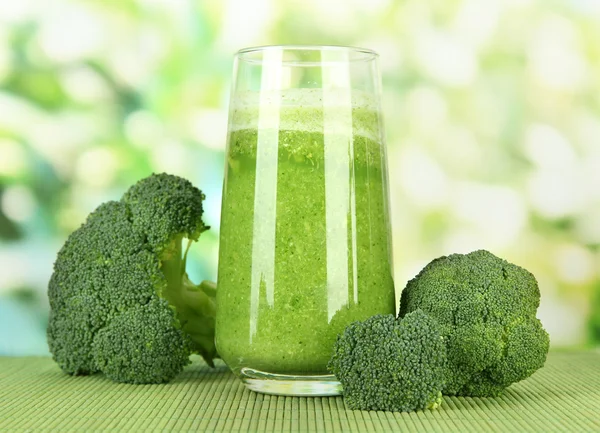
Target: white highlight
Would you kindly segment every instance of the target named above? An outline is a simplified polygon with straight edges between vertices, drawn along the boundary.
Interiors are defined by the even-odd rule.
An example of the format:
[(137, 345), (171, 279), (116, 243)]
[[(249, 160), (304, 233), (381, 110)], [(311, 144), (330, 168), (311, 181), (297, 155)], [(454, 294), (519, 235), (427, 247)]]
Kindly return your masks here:
[[(347, 63), (343, 62), (335, 66), (329, 66), (323, 69), (323, 116), (324, 154), (326, 222), (327, 305), (328, 321), (343, 307), (349, 303), (348, 248), (352, 248), (353, 284), (354, 291), (357, 291), (356, 270), (356, 248), (355, 241), (356, 233), (354, 185), (350, 175), (352, 144), (352, 97), (350, 87), (350, 73)], [(351, 211), (352, 244), (349, 246), (348, 231), (348, 217)], [(331, 87), (332, 82), (340, 85), (341, 89), (337, 90)], [(323, 52), (325, 62), (327, 52)], [(358, 297), (355, 292), (353, 298)]]
[(6, 138), (0, 138), (0, 175), (9, 176), (17, 176), (23, 173), (27, 167), (27, 157), (22, 145), (18, 142), (14, 140)]
[(13, 186), (9, 186), (2, 194), (2, 208), (4, 213), (11, 219), (17, 222), (24, 222), (30, 219), (33, 215), (37, 206), (36, 200), (30, 189), (22, 185), (17, 185)]
[(265, 60), (274, 66), (264, 68), (261, 80), (261, 89), (265, 89), (260, 95), (258, 118), (258, 128), (256, 170), (256, 176), (254, 204), (253, 228), (252, 263), (250, 306), (250, 336), (250, 343), (257, 331), (258, 313), (261, 291), (265, 291), (268, 306), (274, 306), (274, 288), (277, 182), (278, 159), (279, 121), (279, 107), (276, 100), (272, 103), (266, 103), (270, 91), (281, 86), (281, 51), (272, 50), (265, 53)]
[(594, 256), (585, 248), (579, 245), (573, 244), (569, 245), (563, 245), (558, 247), (555, 254), (555, 262), (559, 277), (565, 282), (571, 284), (582, 284), (591, 281), (596, 275)]

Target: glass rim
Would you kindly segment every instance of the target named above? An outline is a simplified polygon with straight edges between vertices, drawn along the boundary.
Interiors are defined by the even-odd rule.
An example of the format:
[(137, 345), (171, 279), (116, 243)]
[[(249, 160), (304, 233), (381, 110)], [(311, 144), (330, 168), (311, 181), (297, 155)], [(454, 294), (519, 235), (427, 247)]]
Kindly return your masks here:
[[(375, 60), (379, 57), (378, 53), (370, 49), (361, 47), (338, 45), (324, 45), (308, 44), (304, 45), (290, 44), (284, 44), (280, 45), (267, 45), (247, 47), (239, 50), (235, 53), (235, 58), (250, 63), (256, 63), (260, 64), (266, 61), (262, 58), (252, 58), (253, 54), (275, 51), (300, 52), (304, 51), (315, 52), (330, 51), (328, 52), (349, 53), (345, 61), (352, 62), (363, 61), (365, 62)], [(297, 64), (304, 64), (315, 63), (315, 60), (302, 60), (296, 59), (291, 62)], [(285, 60), (283, 63), (287, 63)]]

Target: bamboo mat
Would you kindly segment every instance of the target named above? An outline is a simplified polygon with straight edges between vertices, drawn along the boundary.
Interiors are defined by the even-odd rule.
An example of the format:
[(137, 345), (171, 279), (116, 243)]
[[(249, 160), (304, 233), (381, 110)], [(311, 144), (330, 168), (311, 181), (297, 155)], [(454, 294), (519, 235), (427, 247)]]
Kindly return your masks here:
[(71, 377), (63, 374), (50, 358), (0, 358), (0, 431), (145, 431), (306, 432), (312, 431), (351, 432), (385, 431), (420, 432), (525, 432), (529, 431), (552, 432), (600, 432), (600, 352), (551, 352), (545, 367), (528, 379), (509, 388), (502, 397), (494, 399), (446, 397), (439, 410), (402, 413), (346, 410), (342, 397), (326, 397), (308, 398), (271, 396), (248, 392), (221, 362), (215, 369), (208, 368), (199, 358), (171, 383), (162, 385), (138, 385), (116, 384), (99, 375), (87, 377)]

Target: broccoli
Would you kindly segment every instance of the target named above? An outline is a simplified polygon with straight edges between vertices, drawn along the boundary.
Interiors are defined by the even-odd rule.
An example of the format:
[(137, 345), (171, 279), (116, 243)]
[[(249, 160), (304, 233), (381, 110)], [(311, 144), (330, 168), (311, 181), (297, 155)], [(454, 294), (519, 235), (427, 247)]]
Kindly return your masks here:
[(446, 350), (437, 322), (420, 310), (408, 314), (402, 319), (397, 319), (392, 315), (375, 315), (362, 322), (352, 322), (337, 338), (328, 368), (342, 384), (344, 399), (349, 408), (365, 410), (407, 411), (437, 408), (441, 404), (446, 360)]
[(540, 299), (540, 293), (535, 277), (528, 271), (495, 256), (483, 249), (465, 255), (455, 254), (438, 258), (429, 263), (416, 277), (409, 281), (401, 296), (399, 317), (407, 317), (414, 311), (420, 309), (433, 317), (440, 323), (443, 337), (446, 343), (448, 360), (445, 385), (443, 391), (444, 395), (478, 396), (498, 396), (510, 385), (528, 377), (544, 365), (549, 346), (549, 337), (536, 315)]
[[(198, 287), (189, 280), (185, 271), (187, 248), (207, 229), (202, 220), (204, 195), (187, 180), (169, 174), (154, 174), (133, 185), (120, 200), (104, 203), (89, 215), (84, 224), (70, 235), (58, 254), (49, 284), (48, 293), (51, 310), (47, 332), (48, 344), (54, 359), (65, 372), (76, 376), (101, 372), (114, 381), (132, 383), (162, 383), (172, 379), (188, 364), (191, 353), (199, 353), (211, 366), (217, 354), (214, 343), (215, 290), (211, 283), (203, 282)], [(181, 247), (184, 238), (189, 240), (185, 253)]]

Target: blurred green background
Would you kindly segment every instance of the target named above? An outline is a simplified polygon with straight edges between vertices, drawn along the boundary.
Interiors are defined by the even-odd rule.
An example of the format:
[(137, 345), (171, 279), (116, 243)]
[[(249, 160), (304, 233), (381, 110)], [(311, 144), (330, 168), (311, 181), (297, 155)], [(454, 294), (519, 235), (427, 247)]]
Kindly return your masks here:
[(0, 2), (0, 355), (46, 354), (45, 329), (48, 311), (46, 288), (55, 255), (68, 234), (82, 223), (86, 215), (104, 200), (118, 198), (128, 185), (153, 172), (165, 171), (189, 178), (207, 194), (206, 222), (213, 227), (192, 250), (190, 275), (194, 280), (215, 279), (229, 88), (233, 53), (242, 47), (267, 44), (306, 43), (366, 46), (379, 52), (383, 79), (383, 106), (387, 130), (397, 291), (434, 256), (485, 248), (531, 270), (539, 280), (543, 298), (539, 313), (555, 347), (600, 344), (600, 24), (600, 3), (596, 0), (348, 0), (256, 1), (126, 0), (112, 1), (24, 0)]

